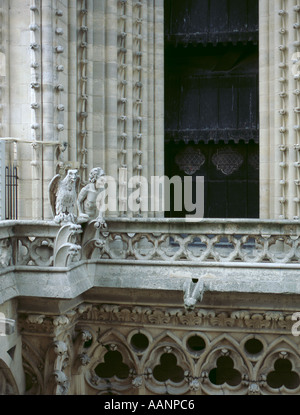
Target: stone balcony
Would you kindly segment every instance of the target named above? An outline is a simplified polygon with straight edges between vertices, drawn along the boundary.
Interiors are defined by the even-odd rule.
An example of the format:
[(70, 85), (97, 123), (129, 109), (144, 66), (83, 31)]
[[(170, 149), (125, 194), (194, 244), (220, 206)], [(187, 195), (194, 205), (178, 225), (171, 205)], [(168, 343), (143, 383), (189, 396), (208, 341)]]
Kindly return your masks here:
[[(0, 364), (2, 359), (6, 372), (0, 371), (0, 383), (9, 380), (6, 375), (9, 369), (16, 381), (10, 383), (12, 393), (25, 392), (24, 370), (29, 384), (27, 394), (96, 394), (105, 393), (136, 394), (198, 394), (203, 395), (226, 394), (298, 394), (300, 389), (299, 344), (300, 338), (293, 331), (293, 314), (299, 311), (299, 243), (300, 227), (297, 222), (244, 220), (108, 219), (106, 229), (95, 228), (95, 221), (85, 225), (66, 225), (61, 227), (50, 221), (9, 221), (0, 223), (0, 306)], [(114, 376), (108, 379), (96, 369), (111, 356), (120, 356), (130, 375), (123, 379)], [(156, 375), (155, 368), (160, 367), (168, 354), (180, 369), (180, 380), (175, 382), (166, 367), (168, 381)], [(216, 369), (227, 372), (227, 367), (217, 366), (224, 360), (234, 368), (235, 377), (230, 384), (219, 384), (212, 376)], [(147, 342), (145, 347), (141, 344), (140, 339)], [(277, 368), (290, 372), (282, 374)]]
[(293, 221), (252, 220), (136, 219), (111, 219), (107, 220), (107, 230), (96, 229), (93, 221), (87, 225), (68, 225), (61, 227), (51, 221), (4, 221), (0, 223), (0, 304), (10, 299), (20, 296), (51, 298), (72, 299), (87, 292), (93, 288), (112, 289), (122, 289), (176, 292), (184, 297), (186, 307), (202, 298), (204, 292), (216, 293), (236, 293), (237, 296), (250, 293), (265, 294), (283, 294), (296, 295), (300, 293), (299, 263), (300, 257), (300, 224)]

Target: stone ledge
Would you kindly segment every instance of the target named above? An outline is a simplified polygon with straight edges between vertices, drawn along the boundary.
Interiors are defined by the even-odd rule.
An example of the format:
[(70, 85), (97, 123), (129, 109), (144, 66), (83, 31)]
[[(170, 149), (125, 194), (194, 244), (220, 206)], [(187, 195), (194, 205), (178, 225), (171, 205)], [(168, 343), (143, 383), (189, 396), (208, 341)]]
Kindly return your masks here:
[(17, 267), (15, 271), (1, 277), (0, 303), (16, 297), (31, 297), (73, 299), (87, 292), (92, 288), (150, 290), (162, 291), (166, 293), (176, 291), (183, 295), (184, 283), (202, 281), (206, 293), (215, 294), (219, 293), (268, 294), (277, 294), (300, 295), (299, 269), (293, 268), (276, 269), (236, 267), (225, 266), (208, 266), (204, 264), (200, 267), (180, 266), (167, 264), (161, 265), (150, 264), (146, 265), (117, 263), (111, 264), (93, 261), (93, 262), (82, 262), (78, 265), (64, 269), (46, 268), (41, 269), (28, 267)]

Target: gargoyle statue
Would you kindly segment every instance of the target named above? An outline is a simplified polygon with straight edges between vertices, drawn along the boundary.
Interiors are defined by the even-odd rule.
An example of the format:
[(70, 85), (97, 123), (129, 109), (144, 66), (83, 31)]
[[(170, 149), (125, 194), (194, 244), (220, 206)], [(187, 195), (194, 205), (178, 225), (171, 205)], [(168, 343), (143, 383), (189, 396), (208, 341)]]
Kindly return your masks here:
[(184, 295), (184, 305), (187, 310), (190, 311), (194, 309), (197, 302), (202, 300), (204, 293), (205, 292), (207, 288), (202, 279), (197, 279), (195, 283), (193, 280), (188, 280), (184, 283), (183, 287)]
[(54, 217), (55, 222), (64, 224), (69, 223), (76, 223), (77, 219), (77, 196), (79, 189), (80, 182), (80, 178), (77, 170), (68, 170), (66, 177), (62, 179), (60, 174), (55, 175), (51, 181), (48, 188), (49, 192), (49, 197), (52, 210)]
[(95, 167), (90, 171), (89, 178), (89, 183), (84, 187), (83, 187), (78, 196), (77, 203), (78, 211), (79, 215), (78, 220), (81, 223), (90, 221), (95, 219), (95, 228), (106, 228), (106, 223), (103, 215), (105, 204), (104, 206), (105, 192), (105, 188), (106, 178), (105, 173), (101, 167)]

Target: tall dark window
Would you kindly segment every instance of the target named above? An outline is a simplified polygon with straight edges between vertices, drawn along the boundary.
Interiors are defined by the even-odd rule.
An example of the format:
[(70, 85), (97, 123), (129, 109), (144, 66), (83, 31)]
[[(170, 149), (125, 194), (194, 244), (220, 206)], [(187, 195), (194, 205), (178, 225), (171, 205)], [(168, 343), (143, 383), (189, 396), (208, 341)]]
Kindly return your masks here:
[[(167, 176), (192, 176), (194, 183), (197, 176), (204, 176), (205, 182), (204, 204), (205, 208), (204, 216), (214, 218), (254, 218), (259, 216), (259, 118), (258, 85), (258, 0), (165, 0), (165, 163)], [(175, 212), (173, 207), (171, 212), (166, 212), (166, 216), (181, 217), (188, 213), (184, 210)]]

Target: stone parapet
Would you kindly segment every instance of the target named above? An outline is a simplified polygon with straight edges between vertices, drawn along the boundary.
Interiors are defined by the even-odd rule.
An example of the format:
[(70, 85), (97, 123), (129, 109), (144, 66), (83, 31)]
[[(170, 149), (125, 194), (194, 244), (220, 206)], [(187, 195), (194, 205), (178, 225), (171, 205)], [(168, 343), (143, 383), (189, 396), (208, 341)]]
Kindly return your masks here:
[(290, 221), (223, 220), (165, 219), (160, 220), (148, 219), (107, 219), (108, 229), (95, 228), (93, 221), (84, 225), (65, 225), (61, 227), (54, 222), (38, 221), (9, 221), (0, 223), (1, 235), (1, 302), (19, 296), (31, 296), (55, 298), (73, 298), (84, 293), (93, 287), (172, 290), (184, 292), (188, 280), (192, 293), (198, 282), (199, 295), (203, 292), (281, 293), (300, 294), (299, 271), (300, 224)]

